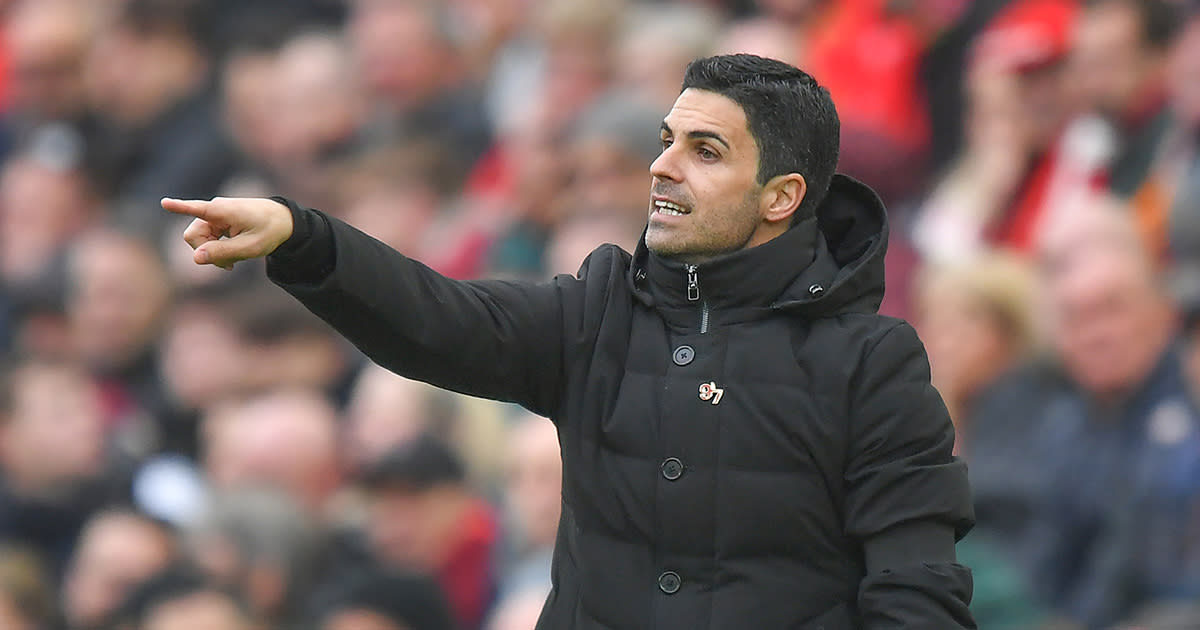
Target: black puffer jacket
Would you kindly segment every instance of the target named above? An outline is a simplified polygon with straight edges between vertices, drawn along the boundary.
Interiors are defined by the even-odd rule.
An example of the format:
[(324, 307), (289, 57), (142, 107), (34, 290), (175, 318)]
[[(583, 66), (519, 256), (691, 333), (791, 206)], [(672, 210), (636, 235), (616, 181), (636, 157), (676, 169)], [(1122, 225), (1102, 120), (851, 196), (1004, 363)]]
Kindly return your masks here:
[(577, 275), (538, 285), (493, 281), (450, 281), (338, 222), (292, 204), (297, 233), (268, 260), (270, 276), (386, 368), (457, 391), (515, 402), (555, 419), (564, 459), (564, 503), (553, 570), (554, 584), (539, 630), (808, 630), (972, 628), (970, 572), (954, 562), (953, 542), (970, 528), (973, 517), (964, 466), (952, 457), (953, 431), (941, 400), (931, 385), (924, 351), (909, 325), (875, 314), (882, 295), (887, 230), (884, 210), (874, 193), (856, 181), (838, 176), (816, 218), (800, 222), (782, 237), (693, 268), (662, 260), (641, 248), (632, 256), (611, 245), (595, 250)]

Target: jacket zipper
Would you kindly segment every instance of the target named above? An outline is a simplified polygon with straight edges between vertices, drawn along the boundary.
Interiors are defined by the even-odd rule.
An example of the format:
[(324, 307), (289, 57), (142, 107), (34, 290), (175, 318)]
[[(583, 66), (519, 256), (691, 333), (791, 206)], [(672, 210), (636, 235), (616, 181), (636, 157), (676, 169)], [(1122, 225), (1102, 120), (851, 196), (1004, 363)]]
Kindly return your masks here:
[(698, 273), (695, 265), (687, 265), (686, 269), (687, 273), (687, 297), (689, 301), (701, 301), (701, 310), (700, 333), (703, 334), (707, 332), (709, 323), (709, 309), (706, 299), (702, 301), (698, 281)]

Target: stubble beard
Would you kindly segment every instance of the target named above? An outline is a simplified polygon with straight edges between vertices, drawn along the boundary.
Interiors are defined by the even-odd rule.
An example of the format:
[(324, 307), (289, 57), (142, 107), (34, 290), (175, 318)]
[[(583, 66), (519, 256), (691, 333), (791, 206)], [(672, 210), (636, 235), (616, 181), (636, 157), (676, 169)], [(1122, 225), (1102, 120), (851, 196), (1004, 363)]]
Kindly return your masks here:
[(740, 206), (734, 209), (704, 213), (710, 217), (726, 217), (714, 230), (711, 220), (682, 228), (683, 238), (667, 238), (665, 243), (651, 244), (651, 238), (656, 229), (652, 224), (648, 227), (644, 239), (647, 249), (661, 258), (685, 264), (698, 265), (730, 253), (745, 249), (753, 238), (758, 226), (755, 209), (758, 204), (761, 190), (752, 188), (745, 196)]

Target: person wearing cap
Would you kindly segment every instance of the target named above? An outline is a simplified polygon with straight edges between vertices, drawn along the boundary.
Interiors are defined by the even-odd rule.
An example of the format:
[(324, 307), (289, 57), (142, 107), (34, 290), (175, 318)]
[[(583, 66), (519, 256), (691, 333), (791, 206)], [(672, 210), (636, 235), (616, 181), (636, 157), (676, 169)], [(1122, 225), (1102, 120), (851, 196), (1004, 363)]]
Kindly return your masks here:
[(837, 172), (840, 124), (829, 92), (807, 73), (777, 60), (739, 54), (698, 59), (687, 68), (680, 95), (659, 126), (660, 153), (651, 165), (646, 229), (632, 254), (612, 244), (595, 249), (577, 273), (543, 283), (450, 280), (326, 215), (285, 199), (162, 200), (164, 208), (197, 218), (184, 234), (200, 264), (229, 265), (266, 255), (269, 276), (387, 369), (455, 391), (518, 403), (556, 423), (563, 457), (563, 504), (552, 570), (552, 587), (537, 627), (541, 630), (741, 629), (853, 630), (973, 628), (970, 570), (956, 561), (954, 545), (974, 523), (965, 465), (953, 456), (954, 428), (930, 378), (928, 361), (914, 329), (903, 321), (879, 315), (888, 233), (886, 210), (873, 189)]
[(1072, 30), (1080, 8), (1077, 0), (1016, 0), (994, 17), (978, 38), (971, 53), (966, 86), (967, 104), (964, 147), (958, 158), (922, 205), (914, 230), (913, 241), (924, 258), (940, 262), (956, 262), (992, 246), (1031, 255), (1044, 225), (1054, 212), (1101, 188), (1101, 173), (1108, 149), (1087, 137), (1082, 143), (1063, 135), (1073, 110), (1065, 77)]
[(492, 560), (497, 555), (498, 523), (492, 508), (468, 487), (463, 463), (445, 443), (427, 435), (422, 435), (391, 450), (362, 473), (360, 482), (367, 495), (367, 515), (366, 530), (369, 547), (380, 566), (423, 572), (436, 578), (445, 595), (460, 626), (467, 630), (479, 628), (495, 595), (495, 573)]

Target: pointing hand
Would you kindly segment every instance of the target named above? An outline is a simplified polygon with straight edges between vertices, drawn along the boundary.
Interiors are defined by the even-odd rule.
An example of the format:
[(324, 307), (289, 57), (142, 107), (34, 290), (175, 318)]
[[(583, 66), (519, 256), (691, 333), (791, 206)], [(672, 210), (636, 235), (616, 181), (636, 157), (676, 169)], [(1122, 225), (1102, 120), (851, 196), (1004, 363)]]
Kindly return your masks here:
[(197, 264), (210, 264), (229, 270), (236, 262), (268, 255), (291, 236), (293, 229), (292, 215), (287, 207), (273, 200), (258, 198), (218, 198), (211, 201), (164, 198), (161, 202), (163, 208), (172, 212), (191, 216), (196, 218), (184, 231), (183, 238), (194, 250), (194, 259)]

